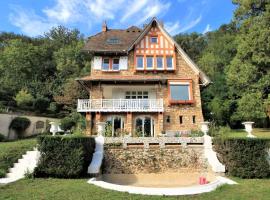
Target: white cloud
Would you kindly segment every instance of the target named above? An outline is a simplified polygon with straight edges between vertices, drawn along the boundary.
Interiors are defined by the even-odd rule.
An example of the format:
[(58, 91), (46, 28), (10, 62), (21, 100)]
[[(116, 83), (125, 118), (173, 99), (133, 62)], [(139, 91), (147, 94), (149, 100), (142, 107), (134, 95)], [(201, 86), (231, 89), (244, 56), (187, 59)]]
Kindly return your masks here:
[(132, 16), (141, 11), (142, 8), (148, 3), (149, 3), (149, 0), (142, 0), (138, 1), (132, 1), (128, 3), (129, 5), (128, 4), (129, 9), (126, 10), (122, 18), (121, 17), (121, 22), (124, 22), (125, 21)]
[(191, 21), (185, 26), (181, 28), (180, 28), (179, 32), (182, 33), (180, 32), (184, 32), (194, 27), (201, 21), (202, 17), (201, 15), (195, 19)]
[(18, 6), (12, 6), (13, 13), (11, 15), (10, 13), (9, 19), (13, 24), (14, 25), (20, 28), (22, 32), (30, 36), (36, 36), (41, 35), (47, 31), (54, 26), (58, 25), (54, 23), (49, 21), (45, 20), (37, 15), (36, 15), (34, 11), (25, 10)]
[(180, 25), (180, 24), (178, 21), (174, 23), (168, 22), (170, 23), (165, 23), (165, 28), (171, 35), (175, 35), (175, 34), (179, 33)]
[(204, 34), (208, 32), (212, 31), (212, 29), (210, 25), (211, 24), (207, 24), (207, 25), (202, 33)]
[(43, 9), (43, 12), (48, 16), (46, 17), (53, 19), (51, 20), (56, 20), (60, 22), (65, 23), (72, 21), (77, 21), (80, 17), (80, 13), (78, 8), (80, 7), (80, 1), (76, 0), (57, 0), (56, 3), (55, 7)]

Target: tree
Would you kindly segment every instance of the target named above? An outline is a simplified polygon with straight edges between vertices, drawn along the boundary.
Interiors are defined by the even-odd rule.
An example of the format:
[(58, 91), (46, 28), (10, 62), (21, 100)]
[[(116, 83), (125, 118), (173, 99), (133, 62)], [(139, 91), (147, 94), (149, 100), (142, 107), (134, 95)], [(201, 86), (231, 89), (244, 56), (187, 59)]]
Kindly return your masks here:
[(14, 99), (15, 99), (16, 102), (19, 107), (23, 107), (32, 105), (34, 99), (32, 95), (28, 93), (28, 91), (23, 89), (19, 91)]

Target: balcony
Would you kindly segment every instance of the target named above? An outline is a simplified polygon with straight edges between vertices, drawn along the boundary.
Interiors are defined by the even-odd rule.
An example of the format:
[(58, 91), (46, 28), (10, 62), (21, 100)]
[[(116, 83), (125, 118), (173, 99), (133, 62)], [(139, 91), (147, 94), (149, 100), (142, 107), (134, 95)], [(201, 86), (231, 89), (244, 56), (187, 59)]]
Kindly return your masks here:
[(78, 99), (77, 111), (80, 112), (163, 112), (164, 110), (163, 103), (163, 99)]

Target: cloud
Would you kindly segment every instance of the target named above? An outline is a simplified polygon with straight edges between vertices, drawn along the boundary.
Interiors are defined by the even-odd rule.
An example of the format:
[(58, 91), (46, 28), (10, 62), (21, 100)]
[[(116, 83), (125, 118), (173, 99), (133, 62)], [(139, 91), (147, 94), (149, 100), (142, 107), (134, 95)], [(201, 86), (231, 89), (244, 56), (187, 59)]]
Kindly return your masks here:
[(134, 1), (130, 2), (128, 6), (129, 8), (130, 9), (126, 10), (122, 18), (121, 17), (121, 22), (124, 22), (125, 21), (132, 16), (141, 11), (141, 9), (150, 1), (148, 0), (141, 0), (139, 1)]
[(41, 35), (50, 29), (54, 26), (58, 25), (54, 23), (49, 21), (45, 20), (39, 16), (35, 14), (36, 13), (32, 10), (25, 10), (22, 8), (18, 6), (13, 5), (11, 9), (13, 10), (13, 14), (12, 12), (9, 16), (9, 19), (13, 24), (14, 25), (20, 28), (22, 32), (30, 36), (36, 36)]
[(177, 21), (178, 22), (172, 23), (171, 22), (165, 23), (165, 28), (171, 35), (175, 35), (175, 34), (179, 33), (180, 25), (181, 24)]
[(182, 27), (179, 31), (180, 33), (183, 32), (184, 32), (194, 27), (201, 21), (202, 17), (201, 14), (200, 16), (193, 20), (189, 22), (186, 26)]
[(212, 31), (212, 29), (210, 25), (211, 24), (207, 24), (207, 25), (202, 33), (205, 34), (208, 32)]

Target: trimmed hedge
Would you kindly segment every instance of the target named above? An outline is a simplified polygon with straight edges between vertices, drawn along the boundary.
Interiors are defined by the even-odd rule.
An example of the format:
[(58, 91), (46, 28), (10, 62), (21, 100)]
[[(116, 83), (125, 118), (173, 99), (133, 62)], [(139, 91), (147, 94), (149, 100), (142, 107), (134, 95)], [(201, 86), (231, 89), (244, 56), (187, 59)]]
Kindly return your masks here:
[(230, 175), (239, 177), (244, 178), (266, 178), (270, 177), (270, 169), (269, 156), (268, 152), (270, 147), (270, 139), (245, 138), (215, 138), (214, 141), (215, 149), (221, 162), (224, 163), (229, 174)]
[(39, 161), (38, 166), (35, 170), (34, 175), (37, 177), (46, 177), (69, 178), (73, 178), (82, 177), (87, 175), (87, 169), (92, 159), (93, 154), (95, 147), (95, 142), (94, 138), (90, 137), (74, 136), (50, 136), (47, 135), (43, 136), (38, 136), (38, 148), (41, 153), (41, 157)]

